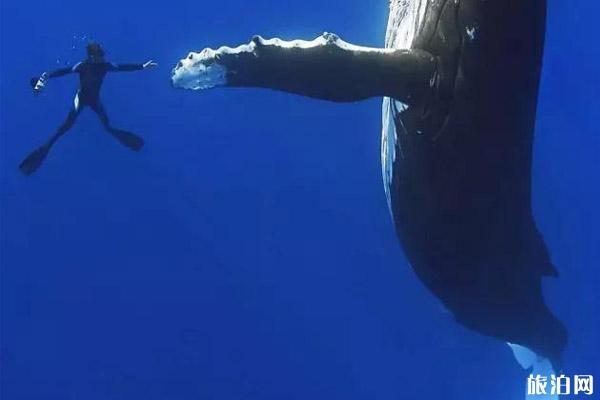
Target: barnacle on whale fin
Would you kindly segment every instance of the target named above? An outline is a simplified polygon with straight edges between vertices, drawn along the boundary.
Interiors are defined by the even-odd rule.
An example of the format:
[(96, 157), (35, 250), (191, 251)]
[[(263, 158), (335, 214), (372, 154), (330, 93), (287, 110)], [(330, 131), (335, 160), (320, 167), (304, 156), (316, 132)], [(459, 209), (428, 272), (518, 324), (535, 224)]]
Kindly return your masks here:
[(321, 35), (325, 41), (326, 44), (328, 45), (332, 45), (336, 44), (341, 40), (339, 36), (333, 33), (327, 32), (325, 32)]

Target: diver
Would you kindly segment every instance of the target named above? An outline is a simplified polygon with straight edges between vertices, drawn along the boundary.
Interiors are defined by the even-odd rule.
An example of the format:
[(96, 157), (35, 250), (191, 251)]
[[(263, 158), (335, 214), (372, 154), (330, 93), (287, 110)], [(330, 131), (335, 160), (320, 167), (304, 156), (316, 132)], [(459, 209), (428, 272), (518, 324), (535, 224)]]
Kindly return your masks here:
[(78, 115), (84, 107), (89, 106), (98, 116), (105, 129), (123, 145), (135, 151), (139, 151), (144, 143), (142, 138), (130, 132), (115, 128), (110, 124), (109, 119), (100, 98), (100, 90), (105, 76), (107, 72), (144, 70), (158, 65), (151, 60), (141, 64), (116, 64), (105, 61), (103, 48), (97, 43), (91, 43), (86, 46), (87, 58), (71, 67), (62, 68), (49, 73), (43, 73), (40, 77), (32, 78), (31, 83), (35, 94), (39, 94), (43, 90), (49, 79), (58, 77), (73, 73), (79, 73), (80, 86), (74, 99), (73, 105), (65, 120), (55, 133), (46, 143), (38, 148), (22, 161), (19, 167), (23, 174), (30, 175), (38, 169), (46, 157), (49, 151), (59, 138), (65, 134), (73, 125)]

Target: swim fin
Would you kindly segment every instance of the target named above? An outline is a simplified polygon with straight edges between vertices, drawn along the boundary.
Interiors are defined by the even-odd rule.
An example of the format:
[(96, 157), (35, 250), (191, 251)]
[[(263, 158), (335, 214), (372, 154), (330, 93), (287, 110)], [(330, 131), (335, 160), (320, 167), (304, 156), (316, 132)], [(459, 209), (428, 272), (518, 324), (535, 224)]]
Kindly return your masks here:
[(19, 168), (24, 175), (28, 176), (35, 172), (39, 168), (46, 157), (49, 150), (49, 146), (41, 146), (30, 154), (20, 163)]
[(116, 139), (122, 144), (127, 147), (135, 151), (139, 151), (144, 145), (144, 140), (140, 137), (132, 133), (126, 131), (113, 129), (111, 132)]

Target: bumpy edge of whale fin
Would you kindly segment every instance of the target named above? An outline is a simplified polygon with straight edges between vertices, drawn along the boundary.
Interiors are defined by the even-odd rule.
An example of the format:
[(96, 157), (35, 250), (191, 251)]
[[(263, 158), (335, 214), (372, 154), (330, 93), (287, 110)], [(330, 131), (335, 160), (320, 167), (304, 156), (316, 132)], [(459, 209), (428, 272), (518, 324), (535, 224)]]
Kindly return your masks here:
[(276, 90), (319, 99), (337, 102), (351, 102), (364, 100), (373, 97), (391, 97), (409, 104), (419, 103), (429, 92), (434, 84), (432, 77), (436, 76), (438, 60), (426, 51), (415, 49), (374, 48), (356, 45), (346, 42), (333, 33), (326, 32), (312, 40), (296, 40), (286, 41), (278, 38), (266, 39), (255, 35), (249, 43), (234, 47), (221, 46), (217, 49), (206, 48), (198, 53), (192, 52), (178, 62), (172, 72), (171, 81), (174, 88), (201, 90), (219, 87), (250, 87)]
[[(526, 347), (517, 344), (507, 343), (511, 349), (517, 361), (524, 370), (529, 370), (531, 375), (535, 376), (539, 375), (543, 377), (547, 377), (549, 381), (551, 375), (557, 375), (550, 361), (543, 357), (538, 356), (537, 354)], [(525, 400), (558, 400), (558, 395), (554, 394), (538, 395), (530, 395), (526, 389), (525, 396)], [(550, 385), (548, 382), (548, 393), (550, 393)]]

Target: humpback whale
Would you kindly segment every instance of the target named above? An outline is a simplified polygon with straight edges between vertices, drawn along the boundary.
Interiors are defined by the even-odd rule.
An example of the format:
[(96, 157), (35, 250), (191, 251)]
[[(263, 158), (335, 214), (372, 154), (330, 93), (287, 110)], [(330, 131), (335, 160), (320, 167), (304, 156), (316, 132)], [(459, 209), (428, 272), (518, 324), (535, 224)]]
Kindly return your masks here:
[(352, 102), (373, 97), (384, 97), (381, 160), (384, 187), (391, 215), (401, 246), (417, 276), (464, 327), (509, 343), (522, 366), (529, 367), (536, 361), (523, 361), (527, 352), (534, 353), (558, 371), (567, 338), (566, 329), (545, 304), (542, 291), (542, 278), (558, 276), (533, 218), (531, 202), (531, 171), (533, 138), (545, 34), (546, 0), (391, 0), (385, 48), (364, 47), (348, 43), (332, 33), (324, 33), (312, 41), (253, 38), (248, 44), (192, 52), (177, 63), (172, 72), (173, 87), (196, 90), (218, 87), (252, 87), (272, 89), (335, 102)]

